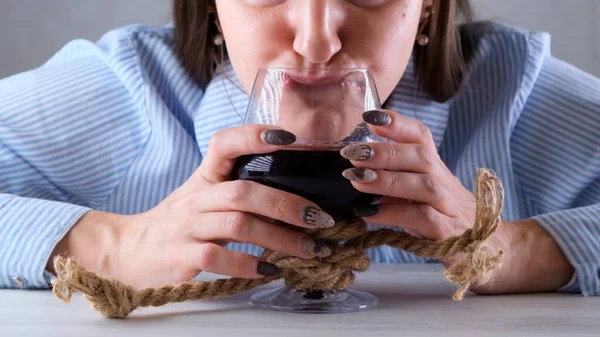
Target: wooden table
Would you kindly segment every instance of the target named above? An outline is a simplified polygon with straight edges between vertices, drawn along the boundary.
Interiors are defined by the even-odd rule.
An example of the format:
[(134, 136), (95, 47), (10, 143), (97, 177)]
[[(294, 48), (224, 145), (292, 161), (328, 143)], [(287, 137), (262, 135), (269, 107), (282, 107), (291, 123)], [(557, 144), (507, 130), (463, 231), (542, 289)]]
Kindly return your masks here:
[[(64, 304), (47, 291), (0, 290), (0, 337), (35, 336), (87, 337), (98, 336), (220, 336), (282, 336), (286, 337), (341, 336), (349, 337), (394, 336), (520, 336), (600, 336), (600, 298), (555, 294), (507, 296), (467, 296), (463, 302), (453, 302), (450, 297), (454, 288), (443, 278), (439, 265), (374, 265), (370, 271), (359, 275), (353, 288), (371, 292), (381, 300), (376, 308), (357, 313), (328, 315), (280, 313), (256, 308), (247, 303), (251, 292), (219, 301), (178, 303), (159, 308), (141, 308), (124, 320), (106, 319), (89, 307), (82, 295), (75, 295), (71, 304)], [(215, 275), (205, 275), (200, 279), (212, 279)]]

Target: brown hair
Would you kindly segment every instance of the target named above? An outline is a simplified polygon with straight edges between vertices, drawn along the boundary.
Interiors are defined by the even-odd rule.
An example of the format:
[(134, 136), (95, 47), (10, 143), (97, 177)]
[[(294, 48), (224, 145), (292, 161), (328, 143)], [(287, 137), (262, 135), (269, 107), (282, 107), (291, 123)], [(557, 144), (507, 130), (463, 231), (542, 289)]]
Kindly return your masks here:
[[(468, 22), (472, 21), (472, 12), (469, 0), (434, 0), (431, 18), (422, 33), (429, 37), (429, 44), (425, 46), (415, 44), (414, 55), (414, 65), (418, 82), (424, 92), (428, 94), (436, 101), (443, 102), (454, 96), (460, 88), (467, 66), (473, 53), (473, 46), (467, 35), (459, 24), (459, 19)], [(173, 11), (177, 52), (185, 68), (201, 87), (205, 88), (213, 75), (219, 50), (211, 42), (218, 31), (214, 22), (216, 13), (212, 13), (210, 8), (214, 8), (214, 0), (173, 0)]]

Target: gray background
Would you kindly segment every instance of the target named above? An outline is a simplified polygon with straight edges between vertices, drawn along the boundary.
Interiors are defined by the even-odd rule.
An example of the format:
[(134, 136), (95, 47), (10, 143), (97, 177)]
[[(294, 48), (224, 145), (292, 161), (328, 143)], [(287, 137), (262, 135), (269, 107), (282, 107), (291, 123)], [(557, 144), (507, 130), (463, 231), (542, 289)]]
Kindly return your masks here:
[[(0, 0), (0, 78), (38, 66), (67, 42), (75, 38), (96, 39), (109, 29), (133, 23), (164, 24), (170, 22), (170, 0)], [(553, 54), (595, 75), (600, 77), (600, 0), (472, 0), (480, 18), (501, 20), (528, 28), (550, 32), (553, 37)]]

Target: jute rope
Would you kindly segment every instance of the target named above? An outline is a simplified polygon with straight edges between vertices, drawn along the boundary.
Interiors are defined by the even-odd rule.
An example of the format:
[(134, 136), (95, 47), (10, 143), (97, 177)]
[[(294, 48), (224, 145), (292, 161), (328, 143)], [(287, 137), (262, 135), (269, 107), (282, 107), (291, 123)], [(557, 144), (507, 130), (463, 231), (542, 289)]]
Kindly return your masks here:
[(363, 272), (369, 268), (370, 262), (364, 250), (371, 248), (386, 245), (422, 256), (437, 259), (447, 259), (459, 254), (465, 254), (463, 259), (447, 268), (444, 274), (447, 279), (460, 286), (453, 296), (453, 300), (462, 300), (464, 294), (474, 283), (481, 284), (488, 282), (494, 269), (500, 265), (503, 252), (494, 253), (484, 242), (499, 228), (503, 206), (503, 189), (500, 180), (487, 170), (481, 169), (477, 173), (476, 188), (476, 219), (473, 227), (461, 235), (438, 241), (414, 237), (402, 232), (386, 229), (368, 231), (365, 223), (359, 219), (336, 223), (334, 227), (309, 233), (315, 238), (325, 241), (332, 249), (332, 253), (328, 258), (306, 260), (267, 250), (261, 255), (265, 260), (276, 265), (280, 270), (279, 274), (258, 279), (244, 279), (236, 278), (222, 279), (211, 282), (191, 282), (139, 290), (113, 279), (102, 278), (92, 272), (86, 270), (71, 258), (59, 256), (53, 261), (58, 276), (52, 281), (54, 295), (68, 304), (74, 291), (81, 292), (94, 308), (106, 317), (125, 318), (138, 307), (159, 306), (174, 302), (220, 298), (247, 291), (258, 286), (283, 278), (288, 286), (303, 290), (339, 290), (349, 287), (354, 281), (354, 272)]

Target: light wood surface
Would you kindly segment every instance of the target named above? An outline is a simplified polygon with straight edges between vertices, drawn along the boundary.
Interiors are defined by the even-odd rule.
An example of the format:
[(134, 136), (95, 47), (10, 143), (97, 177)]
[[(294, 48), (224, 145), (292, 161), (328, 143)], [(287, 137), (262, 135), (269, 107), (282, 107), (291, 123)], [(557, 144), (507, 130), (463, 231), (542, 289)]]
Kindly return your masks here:
[[(461, 336), (600, 336), (600, 297), (585, 298), (577, 295), (548, 294), (504, 296), (468, 296), (461, 302), (451, 301), (453, 286), (444, 280), (439, 265), (375, 265), (367, 272), (359, 275), (353, 288), (371, 292), (379, 298), (380, 304), (375, 308), (360, 313), (325, 315), (280, 313), (256, 308), (248, 304), (249, 293), (218, 301), (171, 304), (160, 308), (141, 308), (124, 320), (106, 319), (90, 308), (82, 295), (75, 295), (71, 304), (64, 304), (54, 297), (50, 291), (0, 290), (0, 336), (59, 336), (63, 337), (124, 336), (168, 337), (173, 336), (287, 336), (343, 336), (347, 337), (396, 336)], [(204, 275), (200, 279), (212, 279), (215, 275)]]

